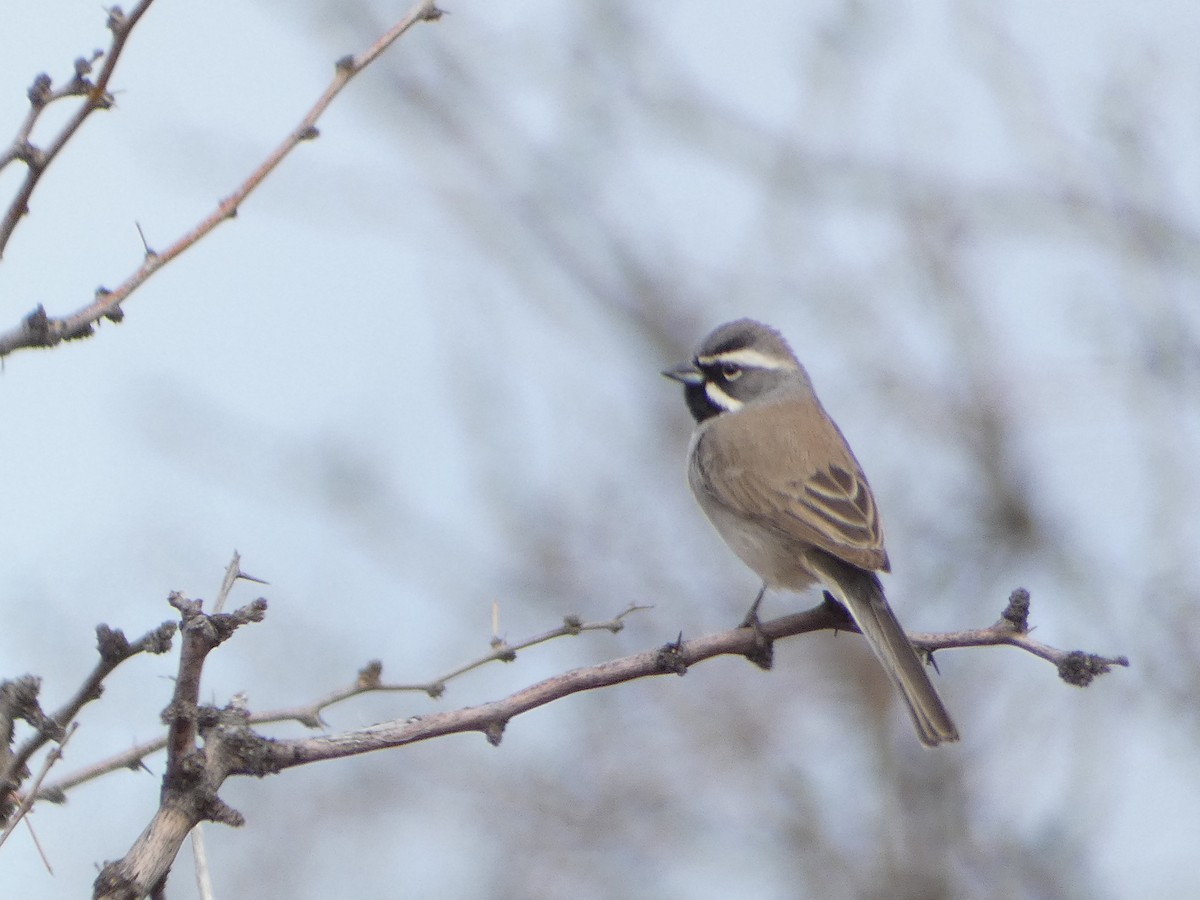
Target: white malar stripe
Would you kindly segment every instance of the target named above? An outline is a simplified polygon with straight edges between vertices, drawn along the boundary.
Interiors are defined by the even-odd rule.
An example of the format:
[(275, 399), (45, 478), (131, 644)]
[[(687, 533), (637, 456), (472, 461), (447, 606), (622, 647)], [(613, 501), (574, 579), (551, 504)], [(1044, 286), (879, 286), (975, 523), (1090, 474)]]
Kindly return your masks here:
[(796, 363), (789, 359), (784, 359), (766, 354), (751, 348), (743, 348), (716, 354), (698, 357), (697, 362), (704, 366), (716, 364), (731, 364), (746, 368), (766, 369), (770, 370), (789, 369), (797, 368)]
[(715, 405), (728, 412), (734, 412), (740, 409), (744, 405), (743, 401), (738, 400), (729, 395), (713, 382), (710, 381), (705, 384), (705, 392), (709, 400)]

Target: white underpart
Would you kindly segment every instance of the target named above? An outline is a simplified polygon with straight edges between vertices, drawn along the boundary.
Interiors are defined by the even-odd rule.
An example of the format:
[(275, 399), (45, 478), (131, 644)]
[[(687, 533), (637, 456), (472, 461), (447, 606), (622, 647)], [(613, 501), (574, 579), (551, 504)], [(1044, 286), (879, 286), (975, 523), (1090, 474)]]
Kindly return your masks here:
[(775, 370), (797, 368), (797, 364), (791, 360), (769, 355), (751, 348), (743, 348), (722, 353), (698, 357), (697, 362), (702, 365), (725, 364), (731, 364), (746, 368), (753, 368)]
[(710, 381), (705, 384), (705, 392), (710, 401), (719, 407), (729, 412), (737, 411), (744, 405), (743, 401), (738, 400), (734, 398), (721, 389), (717, 384)]

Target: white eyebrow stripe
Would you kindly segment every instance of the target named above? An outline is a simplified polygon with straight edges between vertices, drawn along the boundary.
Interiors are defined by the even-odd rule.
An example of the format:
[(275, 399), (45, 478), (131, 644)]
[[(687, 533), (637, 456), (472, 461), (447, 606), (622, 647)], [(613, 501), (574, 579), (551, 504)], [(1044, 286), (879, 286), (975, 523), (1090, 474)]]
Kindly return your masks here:
[(742, 348), (721, 353), (697, 357), (697, 362), (702, 365), (712, 365), (718, 363), (729, 363), (746, 368), (752, 368), (773, 370), (797, 368), (796, 364), (790, 360), (768, 355), (751, 348)]
[(727, 412), (734, 412), (740, 409), (744, 405), (743, 401), (738, 400), (734, 398), (721, 389), (717, 384), (710, 381), (705, 383), (705, 392), (710, 401)]

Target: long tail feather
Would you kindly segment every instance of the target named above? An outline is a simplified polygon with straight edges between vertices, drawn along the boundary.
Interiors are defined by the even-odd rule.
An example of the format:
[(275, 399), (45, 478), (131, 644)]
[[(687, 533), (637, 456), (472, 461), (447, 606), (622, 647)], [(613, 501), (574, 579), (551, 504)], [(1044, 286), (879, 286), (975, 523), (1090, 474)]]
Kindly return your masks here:
[(872, 573), (844, 563), (823, 553), (810, 559), (810, 564), (839, 602), (845, 606), (905, 702), (920, 740), (929, 747), (959, 739), (956, 727), (928, 675), (925, 666), (913, 647), (887, 601), (878, 578)]

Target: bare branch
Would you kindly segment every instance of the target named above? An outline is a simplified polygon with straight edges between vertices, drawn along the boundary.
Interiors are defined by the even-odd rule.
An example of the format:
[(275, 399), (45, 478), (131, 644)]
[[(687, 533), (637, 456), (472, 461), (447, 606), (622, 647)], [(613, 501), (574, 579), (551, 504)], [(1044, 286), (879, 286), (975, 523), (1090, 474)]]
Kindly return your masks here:
[[(825, 629), (855, 630), (843, 608), (829, 600), (812, 609), (760, 624), (757, 628), (741, 627), (689, 641), (677, 640), (657, 649), (556, 675), (492, 703), (371, 726), (338, 734), (291, 740), (270, 740), (251, 731), (251, 717), (240, 702), (219, 710), (197, 707), (199, 669), (205, 655), (237, 626), (222, 626), (222, 619), (255, 620), (264, 607), (247, 607), (232, 616), (204, 616), (197, 604), (176, 596), (171, 599), (184, 617), (184, 646), (175, 696), (169, 708), (168, 766), (163, 785), (163, 801), (154, 818), (123, 859), (106, 865), (96, 880), (96, 897), (141, 897), (164, 878), (183, 840), (195, 825), (206, 820), (240, 826), (243, 817), (220, 800), (218, 790), (230, 775), (266, 776), (299, 765), (397, 747), (451, 734), (478, 731), (493, 745), (499, 745), (508, 722), (523, 713), (571, 695), (650, 676), (686, 673), (691, 665), (720, 655), (739, 654), (763, 666), (769, 658), (769, 642), (789, 636)], [(914, 636), (914, 642), (927, 651), (959, 646), (1014, 645), (1061, 662), (1081, 655), (1057, 650), (1027, 639), (1028, 592), (1017, 590), (996, 626), (971, 632)], [(1081, 654), (1095, 662), (1095, 674), (1128, 661)], [(577, 633), (583, 623), (569, 622), (552, 634)], [(360, 682), (370, 684), (372, 667), (360, 674)], [(203, 750), (191, 742), (202, 736)]]
[[(220, 712), (199, 705), (200, 680), (206, 656), (243, 625), (263, 620), (268, 603), (261, 598), (229, 614), (204, 614), (201, 601), (193, 601), (176, 592), (168, 599), (181, 615), (181, 652), (173, 696), (163, 715), (168, 726), (166, 771), (163, 778), (160, 806), (150, 825), (123, 860), (105, 865), (96, 881), (94, 893), (96, 897), (139, 898), (160, 889), (185, 836), (201, 821), (215, 821), (237, 827), (244, 819), (216, 795), (225, 777), (220, 737), (229, 728), (248, 730), (245, 709), (233, 703)], [(196, 745), (202, 735), (206, 746), (203, 751)]]
[(269, 583), (243, 571), (240, 567), (241, 558), (239, 553), (235, 550), (225, 572), (222, 583), (215, 601), (213, 611), (218, 613), (222, 611), (230, 593), (238, 580), (244, 580), (265, 585)]
[(55, 803), (65, 803), (67, 792), (81, 784), (85, 783), (120, 769), (143, 770), (149, 771), (142, 762), (146, 757), (163, 749), (167, 743), (165, 735), (136, 745), (121, 753), (88, 766), (42, 788), (37, 799)]
[[(115, 6), (108, 10), (107, 26), (113, 36), (107, 53), (75, 60), (73, 80), (58, 89), (53, 89), (51, 79), (45, 74), (38, 75), (28, 92), (30, 109), (9, 149), (0, 155), (0, 169), (14, 160), (20, 160), (26, 164), (26, 175), (0, 222), (0, 259), (18, 223), (27, 212), (30, 199), (45, 171), (93, 112), (111, 107), (113, 99), (107, 88), (130, 33), (154, 0), (141, 0), (128, 15)], [(32, 131), (41, 114), (50, 104), (67, 97), (83, 97), (84, 100), (45, 149), (39, 149), (32, 142)], [(92, 65), (103, 55), (104, 62), (94, 84), (88, 78)]]
[[(619, 631), (626, 615), (646, 607), (632, 606), (609, 621), (579, 623), (569, 616), (561, 627), (512, 644), (500, 643), (492, 652), (426, 683), (385, 683), (382, 679), (382, 664), (376, 660), (363, 667), (350, 685), (336, 690), (308, 704), (259, 712), (247, 717), (249, 726), (294, 720), (310, 728), (322, 727), (321, 713), (329, 707), (359, 695), (376, 692), (421, 692), (433, 697), (440, 696), (449, 680), (492, 661), (510, 661), (517, 651), (557, 637), (592, 630)], [(1076, 650), (1061, 650), (1035, 640), (1027, 635), (1028, 592), (1015, 590), (1006, 609), (996, 624), (985, 628), (943, 633), (909, 633), (914, 645), (932, 655), (934, 650), (986, 646), (1010, 646), (1022, 649), (1054, 664), (1065, 681), (1082, 686), (1114, 666), (1129, 666), (1126, 657), (1109, 658)], [(716, 655), (739, 654), (761, 662), (762, 644), (746, 629), (738, 629), (695, 642), (673, 644), (654, 652), (656, 663), (682, 675), (691, 664)], [(41, 798), (60, 803), (72, 788), (116, 770), (144, 767), (140, 761), (166, 747), (166, 739), (161, 737), (138, 744), (121, 753), (73, 773), (41, 790)], [(827, 629), (857, 631), (856, 627), (838, 608), (827, 603), (811, 610), (774, 620), (761, 626), (761, 637), (769, 641), (807, 632)], [(447, 730), (407, 736), (394, 746), (473, 728), (458, 722)], [(629, 674), (611, 683), (662, 673), (634, 667), (623, 669)], [(605, 686), (608, 682), (580, 686), (548, 698), (543, 703), (574, 692)], [(327, 738), (315, 738), (314, 748)], [(425, 719), (420, 720), (426, 728), (431, 724)], [(308, 750), (320, 757), (322, 751)]]
[(624, 618), (632, 613), (652, 608), (644, 605), (631, 605), (611, 620), (595, 622), (584, 622), (576, 616), (566, 616), (562, 626), (524, 640), (511, 644), (497, 636), (492, 639), (492, 651), (476, 660), (459, 667), (425, 685), (416, 686), (433, 697), (440, 696), (444, 691), (446, 682), (489, 663), (494, 661), (511, 662), (515, 660), (519, 651), (560, 637), (577, 635), (587, 631), (606, 630), (616, 634), (624, 628)]
[(0, 821), (6, 821), (17, 801), (15, 789), (28, 773), (26, 767), (27, 758), (19, 760), (12, 749), (17, 722), (24, 721), (33, 726), (37, 731), (50, 733), (53, 729), (37, 700), (42, 681), (31, 674), (0, 682), (0, 771), (3, 775), (0, 779)]
[[(310, 703), (251, 714), (247, 724), (256, 725), (295, 721), (313, 729), (325, 726), (320, 714), (329, 707), (359, 695), (384, 692), (420, 692), (435, 698), (442, 694), (448, 681), (492, 661), (512, 661), (516, 656), (516, 652), (561, 636), (570, 636), (589, 631), (605, 630), (615, 633), (623, 629), (626, 616), (649, 607), (632, 605), (611, 619), (594, 622), (582, 622), (575, 616), (565, 617), (563, 626), (512, 644), (496, 644), (494, 638), (492, 652), (430, 681), (421, 683), (387, 683), (382, 680), (382, 663), (375, 659), (361, 669), (353, 682)], [(42, 789), (39, 798), (57, 803), (65, 801), (67, 792), (79, 785), (118, 770), (145, 768), (142, 760), (167, 746), (167, 737), (159, 737), (136, 745), (120, 753), (74, 772)]]
[(230, 614), (218, 613), (207, 615), (202, 612), (202, 601), (192, 601), (176, 591), (168, 600), (181, 614), (182, 647), (173, 697), (163, 715), (168, 726), (167, 745), (167, 769), (164, 781), (164, 790), (188, 779), (185, 770), (196, 747), (200, 725), (199, 699), (201, 675), (208, 654), (231, 636), (240, 625), (263, 620), (268, 603), (262, 597)]
[(35, 732), (11, 755), (8, 749), (13, 737), (11, 727), (13, 719), (7, 691), (0, 705), (0, 724), (8, 722), (2, 736), (6, 738), (0, 753), (0, 799), (14, 790), (24, 777), (28, 763), (34, 754), (50, 740), (61, 740), (67, 724), (74, 720), (83, 706), (101, 696), (104, 679), (121, 663), (143, 652), (157, 654), (165, 653), (170, 649), (176, 626), (174, 622), (167, 622), (130, 643), (121, 630), (101, 624), (96, 629), (99, 661), (72, 697), (57, 710), (48, 715), (42, 713), (36, 699), (38, 682), (27, 677), (18, 681), (34, 691), (31, 696), (27, 690), (20, 695), (24, 700), (19, 716), (34, 726)]
[[(364, 752), (409, 744), (444, 735), (472, 731), (482, 732), (490, 742), (497, 744), (509, 719), (569, 695), (642, 678), (666, 674), (685, 674), (690, 666), (720, 655), (741, 655), (761, 665), (763, 657), (763, 643), (799, 634), (828, 629), (857, 631), (852, 621), (840, 607), (828, 601), (812, 609), (760, 624), (758, 633), (746, 626), (688, 641), (674, 641), (661, 648), (555, 676), (493, 703), (391, 723), (338, 735), (271, 742), (269, 768), (271, 772), (320, 759), (356, 755)], [(1129, 666), (1125, 657), (1107, 658), (1078, 651), (1062, 651), (1032, 640), (1006, 617), (994, 626), (974, 631), (911, 635), (914, 644), (931, 654), (934, 650), (973, 646), (1016, 646), (1055, 663), (1068, 683), (1083, 685), (1089, 680), (1067, 678), (1063, 668), (1071, 668), (1073, 660), (1086, 659), (1093, 676), (1108, 671), (1112, 665)], [(1020, 589), (1013, 596), (1028, 601), (1028, 593)], [(1015, 601), (1011, 598), (1006, 614), (1013, 609)]]
[(211, 900), (215, 896), (204, 836), (204, 826), (202, 822), (191, 831), (191, 839), (197, 892), (201, 900)]
[(308, 705), (279, 709), (251, 715), (250, 724), (260, 724), (293, 720), (312, 728), (321, 727), (324, 723), (320, 715), (326, 708), (355, 696), (375, 692), (422, 692), (433, 698), (440, 697), (445, 691), (447, 682), (492, 662), (513, 662), (517, 657), (517, 652), (560, 637), (577, 635), (585, 632), (603, 630), (616, 633), (624, 628), (624, 618), (634, 612), (650, 608), (645, 606), (632, 605), (611, 620), (585, 623), (576, 616), (564, 617), (564, 625), (511, 645), (499, 638), (493, 638), (491, 652), (456, 668), (429, 682), (387, 684), (382, 681), (382, 664), (377, 660), (372, 661), (359, 671), (353, 684), (333, 692)]
[(1055, 648), (1029, 637), (1028, 615), (1029, 607), (1029, 593), (1024, 589), (1016, 589), (1010, 596), (1008, 605), (997, 622), (988, 628), (937, 634), (909, 633), (913, 644), (931, 654), (934, 650), (966, 647), (1006, 645), (1020, 648), (1054, 664), (1058, 670), (1059, 677), (1069, 684), (1081, 687), (1087, 686), (1098, 676), (1109, 672), (1113, 666), (1129, 667), (1129, 660), (1124, 656), (1106, 657), (1078, 650), (1067, 651)]
[[(406, 15), (371, 46), (356, 56), (346, 56), (336, 62), (333, 80), (303, 119), (272, 153), (228, 196), (220, 201), (215, 210), (162, 251), (148, 251), (138, 269), (114, 289), (99, 288), (90, 304), (62, 318), (50, 317), (41, 305), (22, 319), (18, 326), (0, 334), (0, 359), (17, 349), (55, 346), (58, 342), (91, 336), (95, 323), (102, 319), (117, 321), (123, 319), (122, 303), (157, 271), (194, 245), (223, 222), (236, 216), (241, 204), (299, 144), (320, 136), (315, 124), (333, 100), (352, 79), (419, 21), (436, 21), (442, 14), (432, 0), (419, 0)], [(143, 9), (152, 0), (143, 0), (138, 9)]]
[(49, 771), (62, 756), (62, 751), (68, 741), (77, 728), (77, 724), (72, 724), (70, 728), (66, 729), (57, 745), (47, 754), (42, 766), (26, 794), (15, 812), (0, 835), (0, 847), (4, 844), (12, 832), (31, 809), (38, 796), (41, 785)]

